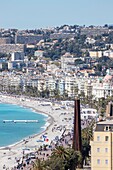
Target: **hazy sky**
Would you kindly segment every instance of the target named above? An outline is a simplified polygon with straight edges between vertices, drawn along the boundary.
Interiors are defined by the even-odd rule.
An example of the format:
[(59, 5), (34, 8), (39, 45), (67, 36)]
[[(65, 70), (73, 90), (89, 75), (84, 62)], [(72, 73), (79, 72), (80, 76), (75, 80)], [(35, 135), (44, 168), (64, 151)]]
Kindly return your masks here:
[(78, 24), (79, 25), (96, 25), (113, 24), (113, 0), (0, 0), (0, 28), (5, 28), (30, 29), (45, 28), (49, 27), (60, 26), (65, 24), (72, 25)]

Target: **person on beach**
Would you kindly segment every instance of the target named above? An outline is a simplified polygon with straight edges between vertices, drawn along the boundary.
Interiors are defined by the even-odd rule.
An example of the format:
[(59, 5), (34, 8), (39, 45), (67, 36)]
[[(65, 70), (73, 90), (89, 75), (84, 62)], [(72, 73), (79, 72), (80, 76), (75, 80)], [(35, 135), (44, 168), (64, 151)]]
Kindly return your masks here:
[(4, 163), (3, 168), (4, 170), (6, 167)]

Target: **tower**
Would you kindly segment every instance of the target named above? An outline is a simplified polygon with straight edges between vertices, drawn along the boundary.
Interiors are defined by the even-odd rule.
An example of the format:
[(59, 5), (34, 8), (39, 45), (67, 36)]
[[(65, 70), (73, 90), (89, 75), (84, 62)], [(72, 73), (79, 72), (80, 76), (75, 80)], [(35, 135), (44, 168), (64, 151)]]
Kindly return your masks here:
[(74, 104), (74, 126), (73, 141), (73, 146), (72, 146), (75, 151), (80, 151), (81, 153), (81, 126), (80, 111), (80, 100), (79, 99), (75, 99)]

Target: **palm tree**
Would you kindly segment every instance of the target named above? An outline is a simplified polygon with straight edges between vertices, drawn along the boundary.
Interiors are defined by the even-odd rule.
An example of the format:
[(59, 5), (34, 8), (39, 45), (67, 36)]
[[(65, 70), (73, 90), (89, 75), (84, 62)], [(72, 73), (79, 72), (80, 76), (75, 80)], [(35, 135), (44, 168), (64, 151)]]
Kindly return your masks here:
[(73, 148), (65, 148), (62, 146), (57, 146), (53, 151), (51, 156), (46, 160), (40, 161), (42, 160), (37, 159), (34, 163), (33, 166), (33, 170), (75, 170), (76, 167), (81, 164), (82, 158), (81, 153), (72, 149)]
[(43, 170), (43, 169), (41, 161), (42, 160), (36, 159), (33, 164), (33, 170)]
[(47, 161), (42, 160), (44, 161), (39, 160), (41, 159), (36, 159), (33, 164), (33, 169), (31, 170), (52, 170), (49, 166), (47, 162)]
[(83, 160), (82, 158), (82, 165), (84, 161), (85, 160), (89, 157), (90, 145), (90, 140), (93, 140), (93, 131), (95, 122), (93, 119), (92, 122), (90, 122), (89, 126), (85, 127), (87, 128), (82, 129), (82, 156)]
[(75, 170), (75, 168), (80, 167), (82, 166), (80, 166), (82, 162), (82, 156), (80, 152), (78, 151), (76, 151), (71, 148), (67, 148), (69, 154), (68, 157), (66, 167), (67, 169), (66, 170), (68, 170), (68, 169), (71, 170)]
[(68, 153), (66, 149), (62, 146), (57, 146), (53, 151), (52, 153), (52, 157), (61, 157), (59, 158), (65, 159), (68, 155)]
[(57, 169), (59, 166), (60, 170), (75, 170), (76, 167), (81, 163), (82, 157), (80, 153), (81, 152), (76, 151), (71, 148), (64, 148), (63, 146), (59, 146), (55, 148), (52, 153), (51, 158), (52, 159), (58, 161), (56, 163)]

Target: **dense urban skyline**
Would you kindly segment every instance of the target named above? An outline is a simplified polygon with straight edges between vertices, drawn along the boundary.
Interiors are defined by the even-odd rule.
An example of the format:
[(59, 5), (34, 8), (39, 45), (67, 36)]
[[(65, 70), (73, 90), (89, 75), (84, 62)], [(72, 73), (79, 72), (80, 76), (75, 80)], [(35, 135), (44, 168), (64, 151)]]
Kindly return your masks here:
[(62, 25), (66, 24), (71, 25), (79, 24), (77, 25), (96, 25), (113, 24), (112, 9), (113, 5), (113, 1), (111, 0), (106, 1), (100, 0), (101, 1), (96, 0), (91, 2), (90, 0), (84, 0), (86, 1), (78, 0), (45, 0), (47, 1), (41, 0), (28, 0), (30, 1), (24, 0), (25, 1), (19, 0), (12, 0), (10, 1), (6, 0), (2, 1), (0, 0), (1, 4), (0, 17), (0, 27), (8, 29), (8, 28), (27, 29), (33, 29), (42, 28), (53, 27)]

